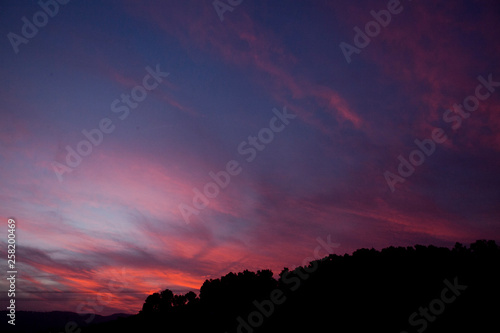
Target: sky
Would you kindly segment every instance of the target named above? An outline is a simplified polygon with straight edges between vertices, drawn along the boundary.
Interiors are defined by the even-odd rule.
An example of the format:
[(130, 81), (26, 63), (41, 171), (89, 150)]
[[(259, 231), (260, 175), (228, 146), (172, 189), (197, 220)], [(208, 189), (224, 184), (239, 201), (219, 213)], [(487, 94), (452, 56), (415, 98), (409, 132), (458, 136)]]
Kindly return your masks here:
[[(421, 245), (452, 246), (457, 242), (468, 244), (478, 239), (500, 240), (500, 133), (500, 45), (498, 41), (500, 4), (493, 0), (469, 1), (301, 1), (226, 0), (140, 1), (0, 1), (0, 101), (0, 209), (2, 222), (0, 246), (2, 272), (7, 270), (7, 220), (16, 220), (16, 304), (18, 310), (92, 312), (105, 315), (117, 312), (137, 313), (148, 294), (168, 288), (177, 293), (198, 291), (204, 280), (243, 270), (272, 269), (275, 274), (308, 262), (319, 243), (334, 242), (336, 247), (321, 247), (320, 255), (351, 253), (360, 248)], [(7, 280), (0, 281), (2, 305), (9, 303)]]

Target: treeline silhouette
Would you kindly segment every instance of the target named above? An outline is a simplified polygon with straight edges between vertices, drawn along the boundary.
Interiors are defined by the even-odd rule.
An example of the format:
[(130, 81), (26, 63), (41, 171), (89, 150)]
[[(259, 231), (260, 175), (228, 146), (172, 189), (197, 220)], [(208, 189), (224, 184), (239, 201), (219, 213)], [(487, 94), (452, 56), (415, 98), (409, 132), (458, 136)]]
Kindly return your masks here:
[(207, 280), (203, 284), (198, 295), (191, 291), (184, 295), (175, 295), (168, 289), (147, 297), (141, 311), (135, 316), (85, 328), (85, 332), (239, 332), (243, 333), (262, 332), (419, 332), (498, 332), (500, 325), (500, 250), (495, 241), (479, 240), (467, 247), (457, 242), (453, 249), (431, 246), (391, 247), (378, 251), (371, 249), (360, 249), (349, 255), (331, 255), (294, 270), (284, 268), (276, 280), (270, 270), (251, 272), (230, 273), (220, 278)]

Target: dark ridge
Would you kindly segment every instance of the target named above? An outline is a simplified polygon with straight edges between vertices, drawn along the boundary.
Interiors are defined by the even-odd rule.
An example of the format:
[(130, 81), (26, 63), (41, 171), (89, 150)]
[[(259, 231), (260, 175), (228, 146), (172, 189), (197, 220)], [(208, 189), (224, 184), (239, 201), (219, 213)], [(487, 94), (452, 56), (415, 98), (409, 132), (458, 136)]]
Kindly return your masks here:
[(183, 295), (175, 295), (168, 289), (148, 296), (141, 311), (137, 315), (92, 325), (81, 330), (88, 333), (113, 332), (202, 332), (233, 333), (274, 332), (403, 332), (499, 332), (498, 314), (500, 309), (500, 250), (495, 241), (478, 240), (468, 248), (457, 242), (453, 249), (431, 246), (391, 247), (378, 251), (371, 249), (359, 249), (351, 255), (332, 255), (293, 270), (284, 267), (277, 281), (270, 270), (251, 272), (230, 273), (218, 279), (205, 280), (198, 296), (193, 291)]
[[(107, 316), (104, 316), (96, 314), (79, 314), (74, 312), (64, 311), (37, 312), (29, 311), (15, 311), (15, 327), (7, 322), (11, 318), (7, 317), (8, 311), (0, 311), (0, 315), (2, 319), (0, 323), (0, 332), (49, 332), (56, 333), (65, 332), (65, 327), (67, 323), (73, 322), (80, 328), (87, 328), (90, 324), (86, 322), (92, 316), (92, 323), (98, 324), (116, 320), (130, 316), (132, 314), (118, 313)], [(71, 333), (78, 333), (77, 330)]]

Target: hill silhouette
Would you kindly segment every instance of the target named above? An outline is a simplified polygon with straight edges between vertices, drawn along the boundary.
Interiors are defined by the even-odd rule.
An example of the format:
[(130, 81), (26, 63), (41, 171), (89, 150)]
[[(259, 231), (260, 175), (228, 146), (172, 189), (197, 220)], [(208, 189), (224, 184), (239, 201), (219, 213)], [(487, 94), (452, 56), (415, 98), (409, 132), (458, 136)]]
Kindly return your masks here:
[(84, 328), (88, 326), (87, 319), (92, 317), (92, 322), (97, 324), (130, 316), (130, 314), (120, 313), (104, 316), (97, 314), (82, 314), (66, 311), (52, 311), (46, 312), (24, 311), (16, 311), (16, 315), (15, 326), (9, 324), (7, 320), (9, 320), (8, 311), (0, 311), (0, 315), (1, 319), (8, 318), (0, 322), (0, 332), (15, 332), (19, 333), (44, 332), (50, 332), (57, 333), (65, 331), (65, 326), (69, 323), (73, 323), (79, 328)]
[(432, 246), (390, 247), (379, 251), (372, 249), (360, 249), (349, 255), (331, 255), (292, 270), (284, 268), (276, 280), (270, 270), (251, 272), (230, 273), (220, 278), (207, 280), (202, 284), (198, 297), (193, 291), (183, 295), (175, 295), (168, 289), (148, 296), (140, 312), (136, 315), (88, 327), (83, 332), (229, 332), (249, 333), (258, 332), (317, 332), (326, 330), (333, 332), (474, 332), (499, 331), (498, 315), (500, 308), (500, 249), (494, 241), (479, 240), (467, 247), (457, 242), (452, 249)]

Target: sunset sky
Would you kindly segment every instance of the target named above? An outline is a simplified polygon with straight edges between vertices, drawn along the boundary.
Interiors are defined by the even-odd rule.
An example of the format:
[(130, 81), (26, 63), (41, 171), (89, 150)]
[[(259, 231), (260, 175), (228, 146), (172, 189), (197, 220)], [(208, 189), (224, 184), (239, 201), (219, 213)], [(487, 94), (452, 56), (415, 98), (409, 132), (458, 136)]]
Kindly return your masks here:
[[(478, 239), (500, 240), (500, 41), (500, 3), (495, 0), (473, 1), (307, 1), (221, 0), (215, 9), (213, 0), (124, 1), (43, 1), (49, 14), (36, 14), (44, 9), (35, 1), (6, 0), (0, 3), (0, 77), (0, 152), (1, 270), (7, 271), (7, 218), (16, 219), (17, 310), (42, 310), (92, 311), (82, 304), (103, 295), (102, 307), (93, 312), (104, 315), (118, 312), (137, 313), (148, 294), (168, 288), (177, 293), (198, 290), (204, 280), (243, 270), (272, 269), (277, 276), (283, 267), (296, 267), (312, 256), (320, 238), (340, 244), (333, 253), (351, 253), (359, 248), (422, 245), (453, 246), (456, 241), (468, 244)], [(6, 279), (0, 281), (2, 304), (8, 304)], [(30, 26), (34, 19), (41, 27)]]

